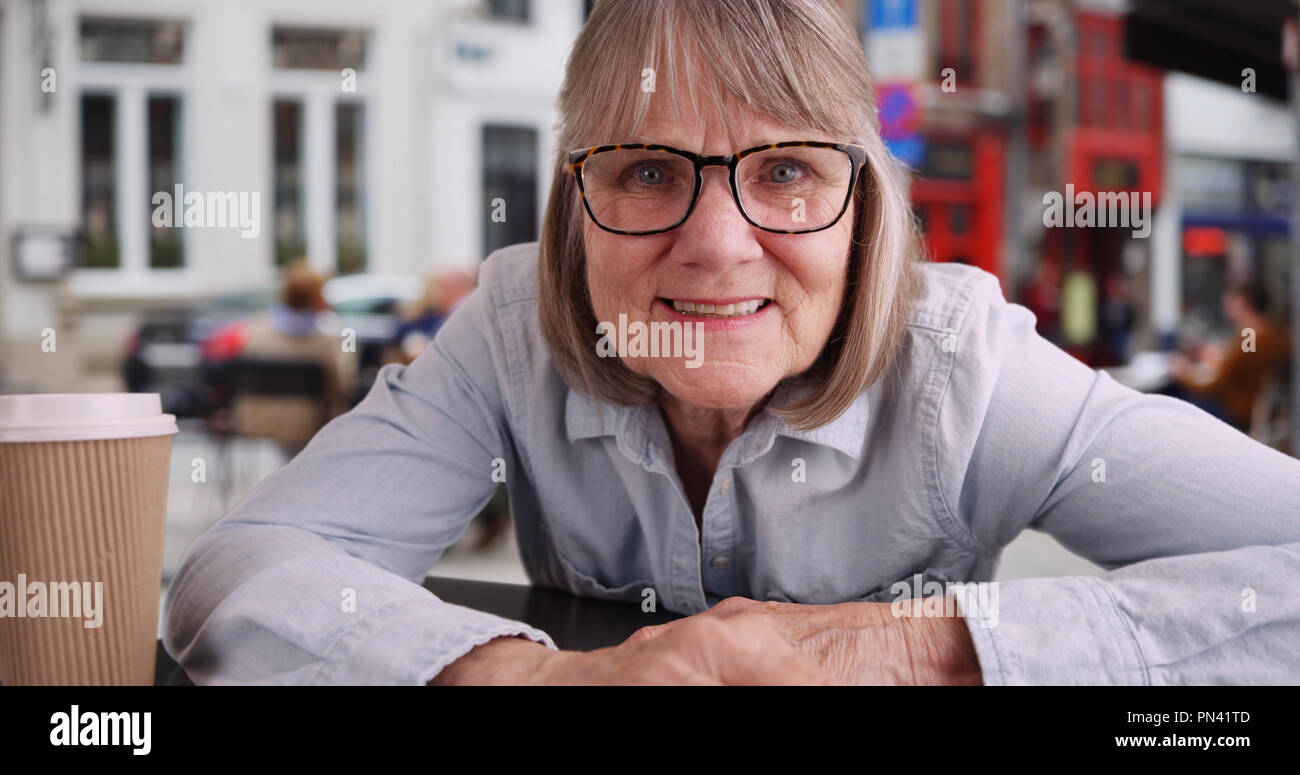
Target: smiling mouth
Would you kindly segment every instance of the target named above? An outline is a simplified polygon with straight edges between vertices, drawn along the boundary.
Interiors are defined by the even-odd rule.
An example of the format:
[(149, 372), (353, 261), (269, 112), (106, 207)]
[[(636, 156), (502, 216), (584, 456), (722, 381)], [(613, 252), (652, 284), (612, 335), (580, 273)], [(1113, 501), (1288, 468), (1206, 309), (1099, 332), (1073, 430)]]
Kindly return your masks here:
[(755, 314), (771, 303), (771, 299), (752, 299), (735, 303), (719, 304), (710, 304), (681, 300), (671, 299), (660, 297), (660, 300), (682, 314), (700, 317), (729, 318), (737, 318)]

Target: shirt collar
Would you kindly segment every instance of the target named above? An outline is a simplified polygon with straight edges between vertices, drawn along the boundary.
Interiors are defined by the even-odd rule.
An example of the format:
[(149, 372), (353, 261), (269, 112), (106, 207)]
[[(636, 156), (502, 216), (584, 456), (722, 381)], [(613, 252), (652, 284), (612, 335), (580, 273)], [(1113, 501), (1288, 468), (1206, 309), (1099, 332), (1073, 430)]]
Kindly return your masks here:
[[(870, 401), (868, 391), (862, 391), (841, 414), (826, 424), (807, 430), (794, 430), (783, 421), (777, 423), (775, 434), (831, 448), (856, 459), (860, 457), (868, 429)], [(790, 403), (794, 398), (812, 391), (812, 387), (783, 386), (773, 398), (772, 404)]]
[[(626, 456), (643, 465), (651, 465), (663, 456), (670, 447), (662, 420), (655, 405), (619, 406), (597, 401), (570, 387), (566, 401), (566, 430), (570, 441), (612, 435)], [(786, 404), (813, 388), (782, 382), (764, 410), (753, 419), (742, 436), (738, 463), (744, 464), (767, 451), (778, 435), (830, 448), (856, 459), (861, 455), (869, 423), (869, 396), (864, 390), (845, 411), (827, 424), (808, 430), (794, 430), (770, 410), (770, 406)]]

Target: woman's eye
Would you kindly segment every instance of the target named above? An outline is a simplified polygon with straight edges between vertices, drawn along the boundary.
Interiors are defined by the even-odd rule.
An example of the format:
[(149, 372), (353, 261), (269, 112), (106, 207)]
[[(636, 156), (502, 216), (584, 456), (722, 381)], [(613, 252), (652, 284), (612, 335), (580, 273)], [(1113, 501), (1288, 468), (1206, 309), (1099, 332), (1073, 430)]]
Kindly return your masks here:
[(802, 171), (797, 165), (790, 163), (776, 163), (769, 169), (768, 180), (777, 183), (788, 183), (799, 179), (802, 175)]
[(656, 186), (661, 185), (666, 181), (667, 176), (664, 170), (660, 166), (646, 164), (638, 166), (633, 169), (632, 179), (639, 184), (651, 186)]

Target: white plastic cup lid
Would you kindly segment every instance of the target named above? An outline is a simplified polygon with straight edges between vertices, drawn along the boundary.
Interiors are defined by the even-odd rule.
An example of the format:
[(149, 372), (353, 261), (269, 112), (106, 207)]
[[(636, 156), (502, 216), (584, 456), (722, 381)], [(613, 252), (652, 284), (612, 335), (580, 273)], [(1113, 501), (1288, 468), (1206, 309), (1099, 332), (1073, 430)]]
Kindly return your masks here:
[(175, 415), (162, 413), (160, 394), (154, 393), (85, 393), (81, 394), (44, 394), (0, 395), (0, 442), (35, 442), (93, 440), (144, 437), (174, 434), (178, 432)]

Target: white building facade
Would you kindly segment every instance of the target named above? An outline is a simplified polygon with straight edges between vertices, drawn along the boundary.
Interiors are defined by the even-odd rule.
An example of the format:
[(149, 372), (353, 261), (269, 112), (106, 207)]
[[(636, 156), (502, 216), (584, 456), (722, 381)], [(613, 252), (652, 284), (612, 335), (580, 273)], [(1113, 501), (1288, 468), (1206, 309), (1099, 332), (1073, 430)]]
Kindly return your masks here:
[[(0, 5), (0, 386), (19, 391), (113, 390), (120, 351), (141, 311), (274, 284), (279, 263), (302, 255), (324, 271), (425, 274), (431, 270), (472, 267), (497, 245), (534, 237), (550, 182), (556, 98), (567, 53), (587, 10), (583, 0), (66, 0), (9, 0)], [(158, 193), (208, 195), (204, 228), (158, 226)], [(213, 226), (213, 193), (234, 193), (257, 219), (257, 229)]]

